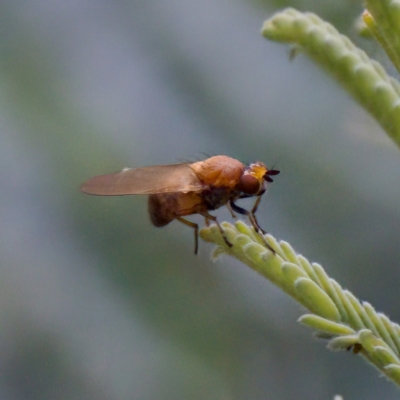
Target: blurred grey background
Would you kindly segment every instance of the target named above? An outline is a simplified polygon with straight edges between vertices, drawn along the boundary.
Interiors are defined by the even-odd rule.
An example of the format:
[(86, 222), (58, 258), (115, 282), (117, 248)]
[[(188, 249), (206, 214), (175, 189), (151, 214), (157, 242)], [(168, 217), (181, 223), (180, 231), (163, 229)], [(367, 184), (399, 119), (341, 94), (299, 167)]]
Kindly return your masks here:
[[(290, 242), (296, 250), (311, 260), (320, 262), (332, 277), (396, 321), (400, 321), (399, 296), (400, 269), (399, 222), (400, 216), (399, 151), (371, 118), (323, 73), (301, 55), (290, 62), (288, 47), (266, 41), (259, 34), (263, 21), (279, 8), (289, 5), (318, 13), (357, 41), (351, 25), (361, 11), (361, 2), (343, 1), (149, 0), (1, 1), (0, 5), (0, 170), (0, 247), (1, 251), (0, 302), (0, 400), (70, 399), (298, 399), (330, 399), (338, 392), (348, 399), (398, 398), (397, 390), (357, 356), (350, 353), (331, 353), (296, 321), (304, 310), (273, 286), (240, 263), (226, 257), (214, 263), (209, 259), (213, 246), (200, 241), (200, 255), (193, 256), (193, 232), (178, 222), (157, 230), (148, 221), (145, 197), (99, 198), (81, 195), (78, 185), (91, 176), (131, 167), (203, 159), (207, 155), (226, 154), (246, 162), (259, 160), (282, 171), (262, 201), (257, 215), (261, 225), (276, 237)], [(386, 62), (373, 44), (359, 43), (370, 48), (374, 57)], [(225, 210), (217, 211), (220, 220), (231, 218)]]

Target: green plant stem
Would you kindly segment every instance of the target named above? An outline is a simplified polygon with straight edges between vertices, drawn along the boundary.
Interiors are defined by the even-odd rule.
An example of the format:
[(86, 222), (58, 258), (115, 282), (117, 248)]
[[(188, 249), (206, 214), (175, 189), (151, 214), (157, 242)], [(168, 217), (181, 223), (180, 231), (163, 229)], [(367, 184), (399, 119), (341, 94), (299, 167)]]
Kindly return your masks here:
[(295, 45), (298, 51), (304, 52), (333, 76), (379, 123), (400, 148), (400, 84), (388, 75), (380, 64), (368, 57), (366, 53), (358, 48), (345, 36), (340, 34), (333, 26), (311, 13), (302, 13), (293, 9), (287, 9), (275, 15), (264, 23), (262, 33), (266, 38)]
[(342, 289), (338, 283), (327, 275), (322, 266), (316, 263), (311, 263), (304, 257), (296, 253), (289, 243), (283, 241), (279, 242), (270, 235), (266, 235), (265, 239), (274, 252), (265, 246), (259, 236), (253, 229), (239, 220), (234, 226), (226, 222), (221, 224), (224, 230), (226, 237), (232, 246), (227, 245), (216, 225), (212, 225), (200, 230), (200, 236), (205, 240), (218, 245), (214, 252), (214, 258), (226, 254), (236, 258), (272, 282), (311, 312), (302, 316), (299, 320), (303, 324), (316, 330), (319, 337), (329, 339), (328, 348), (335, 350), (347, 350), (353, 347), (353, 352), (360, 355), (366, 360), (372, 364), (383, 374), (400, 386), (400, 328), (381, 313), (377, 313), (369, 303), (359, 301), (350, 291)]

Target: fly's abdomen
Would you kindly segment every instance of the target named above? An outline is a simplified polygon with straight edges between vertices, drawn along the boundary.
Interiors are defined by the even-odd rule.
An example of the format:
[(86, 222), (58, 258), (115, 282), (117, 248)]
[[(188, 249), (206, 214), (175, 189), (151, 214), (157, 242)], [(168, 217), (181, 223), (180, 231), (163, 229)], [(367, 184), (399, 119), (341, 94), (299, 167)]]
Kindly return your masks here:
[(157, 227), (161, 227), (165, 226), (171, 222), (175, 218), (174, 207), (176, 208), (176, 199), (174, 194), (153, 194), (148, 196), (148, 209), (151, 221), (153, 225)]
[(199, 193), (193, 192), (185, 193), (178, 192), (174, 193), (166, 193), (149, 195), (148, 202), (148, 206), (151, 222), (157, 227), (161, 227), (166, 225), (176, 218), (208, 211), (208, 206), (201, 195)]

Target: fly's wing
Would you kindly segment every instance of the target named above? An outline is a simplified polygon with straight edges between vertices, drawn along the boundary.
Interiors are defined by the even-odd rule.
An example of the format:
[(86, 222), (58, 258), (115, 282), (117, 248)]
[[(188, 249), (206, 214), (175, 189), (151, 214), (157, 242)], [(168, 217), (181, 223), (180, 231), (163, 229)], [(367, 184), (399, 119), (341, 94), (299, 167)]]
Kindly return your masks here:
[(141, 195), (163, 193), (200, 191), (203, 186), (192, 169), (190, 168), (190, 164), (173, 164), (175, 165), (153, 166), (145, 167), (134, 169), (126, 168), (117, 173), (95, 176), (84, 183), (81, 187), (82, 192), (93, 195), (111, 196), (126, 195)]

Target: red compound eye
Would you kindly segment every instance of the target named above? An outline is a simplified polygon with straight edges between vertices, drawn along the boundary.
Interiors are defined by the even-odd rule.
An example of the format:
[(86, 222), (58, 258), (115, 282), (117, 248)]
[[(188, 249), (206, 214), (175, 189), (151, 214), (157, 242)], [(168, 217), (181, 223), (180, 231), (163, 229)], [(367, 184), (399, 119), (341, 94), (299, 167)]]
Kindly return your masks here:
[(252, 195), (258, 193), (260, 189), (260, 183), (257, 178), (251, 175), (247, 174), (241, 176), (238, 187), (240, 191), (244, 192), (243, 193)]

